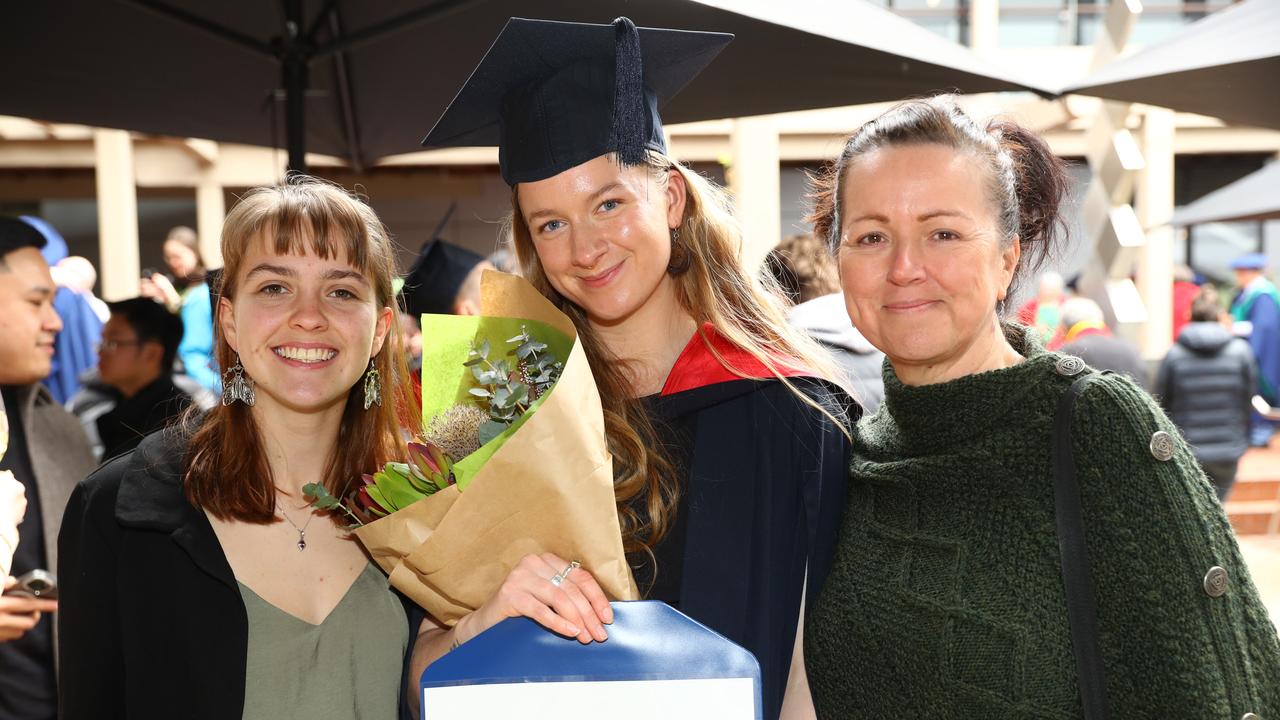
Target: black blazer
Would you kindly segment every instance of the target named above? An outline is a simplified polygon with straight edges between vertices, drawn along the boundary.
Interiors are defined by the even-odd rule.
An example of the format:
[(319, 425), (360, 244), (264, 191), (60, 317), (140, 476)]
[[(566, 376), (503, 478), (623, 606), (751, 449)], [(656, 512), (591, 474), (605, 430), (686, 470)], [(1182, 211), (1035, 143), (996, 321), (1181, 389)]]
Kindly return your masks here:
[(186, 444), (175, 429), (147, 436), (137, 449), (109, 462), (76, 487), (69, 502), (59, 538), (60, 715), (62, 720), (157, 719), (240, 720), (243, 714), (248, 626), (246, 611), (233, 573), (206, 516), (186, 500), (180, 483)]
[(60, 716), (63, 720), (178, 718), (231, 720), (243, 716), (248, 620), (235, 578), (207, 517), (184, 498), (181, 481), (184, 445), (173, 431), (148, 435), (137, 449), (107, 463), (76, 487), (69, 501), (59, 537)]

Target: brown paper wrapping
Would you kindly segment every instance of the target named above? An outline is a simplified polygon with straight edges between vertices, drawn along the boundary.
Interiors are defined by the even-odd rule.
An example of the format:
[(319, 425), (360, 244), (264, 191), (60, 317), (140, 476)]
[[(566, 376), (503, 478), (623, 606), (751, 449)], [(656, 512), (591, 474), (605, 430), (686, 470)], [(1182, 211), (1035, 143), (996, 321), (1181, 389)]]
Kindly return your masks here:
[(463, 494), (454, 486), (358, 529), (355, 533), (390, 579), (390, 583), (429, 612), (437, 620), (449, 626), (487, 601), (525, 554), (548, 552), (583, 563), (611, 599), (634, 600), (639, 594), (624, 555), (614, 496), (612, 460), (608, 452), (598, 391), (571, 321), (522, 279), (488, 270), (482, 278), (482, 315), (544, 321), (575, 340), (558, 383), (533, 415), (485, 464)]

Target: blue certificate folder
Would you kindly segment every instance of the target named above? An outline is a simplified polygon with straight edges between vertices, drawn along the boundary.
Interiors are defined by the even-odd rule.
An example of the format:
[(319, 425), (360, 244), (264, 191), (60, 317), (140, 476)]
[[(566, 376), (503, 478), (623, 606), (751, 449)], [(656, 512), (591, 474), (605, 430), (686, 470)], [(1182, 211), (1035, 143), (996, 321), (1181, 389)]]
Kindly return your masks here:
[(423, 719), (510, 717), (551, 719), (598, 718), (708, 718), (762, 720), (760, 665), (750, 652), (665, 604), (657, 601), (613, 602), (615, 621), (607, 627), (609, 640), (582, 646), (576, 639), (559, 636), (527, 618), (507, 619), (436, 661), (424, 673), (420, 682), (423, 701)]

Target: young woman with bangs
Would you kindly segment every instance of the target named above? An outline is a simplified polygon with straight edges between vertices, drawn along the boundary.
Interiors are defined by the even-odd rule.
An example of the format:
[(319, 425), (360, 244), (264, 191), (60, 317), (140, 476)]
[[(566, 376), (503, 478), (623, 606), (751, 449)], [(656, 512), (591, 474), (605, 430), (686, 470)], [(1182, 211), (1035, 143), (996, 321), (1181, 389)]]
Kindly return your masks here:
[[(622, 17), (611, 26), (513, 20), (424, 144), (476, 143), (467, 127), (501, 127), (498, 143), (504, 179), (512, 186), (511, 233), (524, 276), (573, 320), (599, 388), (614, 469), (617, 512), (639, 586), (645, 598), (664, 601), (751, 651), (762, 665), (764, 718), (812, 714), (797, 632), (805, 598), (812, 602), (827, 571), (844, 498), (848, 424), (859, 412), (848, 396), (828, 380), (836, 375), (822, 350), (788, 326), (776, 292), (741, 261), (742, 238), (721, 190), (667, 156), (655, 89), (683, 86), (726, 40), (724, 35), (637, 28)], [(415, 651), (414, 672), (507, 616), (527, 616), (583, 643), (606, 640), (612, 612), (589, 571), (564, 558), (543, 555), (526, 557), (489, 602), (451, 628), (425, 625)], [(505, 87), (477, 87), (494, 81), (498, 68), (532, 67), (539, 72), (501, 79)], [(656, 74), (641, 73), (641, 54), (652, 52), (667, 64)], [(561, 112), (564, 97), (578, 98), (572, 112)]]
[(404, 360), (391, 350), (400, 346), (392, 289), (394, 254), (385, 229), (370, 208), (335, 186), (297, 177), (284, 186), (254, 189), (229, 213), (221, 240), (225, 266), (218, 310), (217, 359), (224, 372), (222, 406), (146, 438), (137, 449), (104, 465), (77, 488), (66, 511), (60, 538), (60, 697), (63, 718), (396, 718), (408, 629), (404, 606), (339, 519), (313, 510), (300, 488), (317, 481), (341, 497), (360, 473), (405, 453), (397, 415), (406, 405)]

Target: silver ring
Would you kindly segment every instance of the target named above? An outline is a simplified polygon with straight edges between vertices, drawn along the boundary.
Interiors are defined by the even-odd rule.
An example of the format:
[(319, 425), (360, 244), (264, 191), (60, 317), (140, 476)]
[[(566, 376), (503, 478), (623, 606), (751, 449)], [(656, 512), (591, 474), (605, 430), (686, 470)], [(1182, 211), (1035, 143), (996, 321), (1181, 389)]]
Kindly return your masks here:
[(580, 563), (577, 561), (572, 561), (564, 570), (550, 578), (550, 582), (556, 587), (560, 587), (564, 581), (572, 572), (580, 567)]

